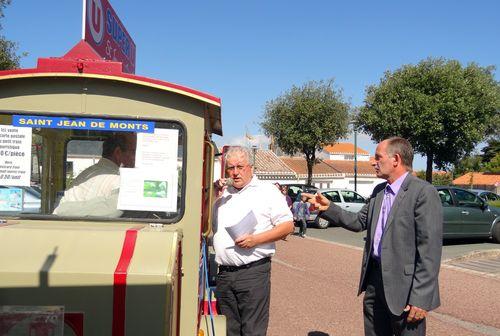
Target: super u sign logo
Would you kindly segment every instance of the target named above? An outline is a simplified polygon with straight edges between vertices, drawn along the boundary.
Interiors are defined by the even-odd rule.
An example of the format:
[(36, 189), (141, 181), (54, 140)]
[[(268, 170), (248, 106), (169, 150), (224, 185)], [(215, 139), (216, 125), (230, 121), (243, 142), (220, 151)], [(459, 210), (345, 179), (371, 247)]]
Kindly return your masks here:
[(102, 5), (101, 0), (87, 0), (87, 13), (89, 25), (90, 30), (93, 38), (96, 44), (100, 44), (102, 41), (105, 28), (104, 21), (104, 13)]

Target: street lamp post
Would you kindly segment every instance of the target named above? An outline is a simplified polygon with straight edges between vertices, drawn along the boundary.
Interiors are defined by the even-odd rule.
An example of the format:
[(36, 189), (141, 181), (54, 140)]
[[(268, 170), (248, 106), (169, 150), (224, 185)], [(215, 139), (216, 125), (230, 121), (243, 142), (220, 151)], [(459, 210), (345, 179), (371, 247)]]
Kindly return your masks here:
[(256, 156), (257, 146), (255, 145), (252, 146), (253, 158), (254, 170), (257, 171), (256, 162)]
[(353, 120), (349, 122), (349, 125), (351, 125), (353, 129), (354, 137), (354, 191), (358, 192), (357, 191), (357, 131), (356, 124), (354, 120)]
[(354, 140), (354, 189), (357, 193), (357, 133), (356, 126), (353, 122)]

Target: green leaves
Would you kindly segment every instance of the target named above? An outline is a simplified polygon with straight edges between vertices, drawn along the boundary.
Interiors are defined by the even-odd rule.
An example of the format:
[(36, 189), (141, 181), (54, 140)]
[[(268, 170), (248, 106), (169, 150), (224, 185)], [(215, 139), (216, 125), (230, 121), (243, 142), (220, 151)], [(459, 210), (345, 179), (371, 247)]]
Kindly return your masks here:
[[(18, 45), (16, 43), (5, 39), (5, 37), (0, 34), (0, 70), (5, 70), (18, 68), (20, 63), (20, 57), (16, 54)], [(0, 0), (0, 19), (4, 17), (3, 9), (12, 2), (9, 0)], [(0, 22), (0, 32), (2, 27)]]
[(321, 149), (323, 144), (333, 143), (347, 134), (350, 105), (344, 101), (342, 90), (335, 88), (333, 79), (326, 81), (310, 81), (300, 87), (294, 86), (282, 95), (266, 103), (264, 116), (261, 125), (267, 136), (273, 136), (279, 147), (286, 153), (291, 155), (297, 152), (303, 152), (311, 168), (309, 179), (312, 173), (312, 165), (315, 159), (315, 151)]
[(392, 72), (386, 72), (378, 85), (369, 87), (366, 92), (365, 106), (363, 106), (357, 120), (362, 129), (378, 141), (393, 136), (401, 136), (410, 140), (416, 152), (434, 158), (434, 163), (440, 168), (444, 168), (470, 152), (487, 135), (498, 130), (498, 112), (500, 108), (500, 91), (498, 83), (493, 78), (493, 67), (482, 68), (473, 63), (463, 67), (458, 61), (439, 58), (429, 58), (416, 65), (406, 65)]

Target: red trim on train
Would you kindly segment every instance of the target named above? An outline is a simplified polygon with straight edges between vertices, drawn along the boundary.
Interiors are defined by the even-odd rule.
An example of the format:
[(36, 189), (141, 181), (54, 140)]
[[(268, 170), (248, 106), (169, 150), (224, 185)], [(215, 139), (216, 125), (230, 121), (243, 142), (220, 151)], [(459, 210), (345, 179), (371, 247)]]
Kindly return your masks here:
[(82, 73), (89, 74), (113, 76), (128, 79), (135, 80), (166, 87), (208, 99), (219, 105), (221, 104), (221, 99), (206, 93), (176, 84), (150, 78), (126, 73), (122, 72), (122, 62), (104, 60), (98, 56), (86, 42), (82, 40), (63, 57), (43, 58), (38, 59), (37, 68), (8, 70), (0, 71), (0, 77), (14, 75), (37, 74), (47, 74), (48, 76), (52, 73), (71, 73), (78, 74)]
[(138, 229), (130, 229), (126, 231), (121, 254), (121, 255), (114, 273), (113, 296), (113, 310), (112, 333), (113, 336), (121, 336), (125, 335), (125, 324), (126, 302), (126, 284), (128, 268), (132, 259), (134, 252)]

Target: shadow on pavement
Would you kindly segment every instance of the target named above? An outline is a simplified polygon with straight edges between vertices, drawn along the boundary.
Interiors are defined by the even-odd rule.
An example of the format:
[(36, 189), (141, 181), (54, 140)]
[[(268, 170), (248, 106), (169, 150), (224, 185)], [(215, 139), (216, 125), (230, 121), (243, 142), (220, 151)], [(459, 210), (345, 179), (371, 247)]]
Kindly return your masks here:
[(312, 331), (308, 333), (308, 336), (331, 336), (327, 333), (326, 333), (319, 331)]
[(463, 245), (482, 244), (487, 243), (491, 243), (493, 242), (489, 239), (483, 238), (470, 238), (466, 239), (445, 239), (443, 240), (443, 244), (444, 246)]

